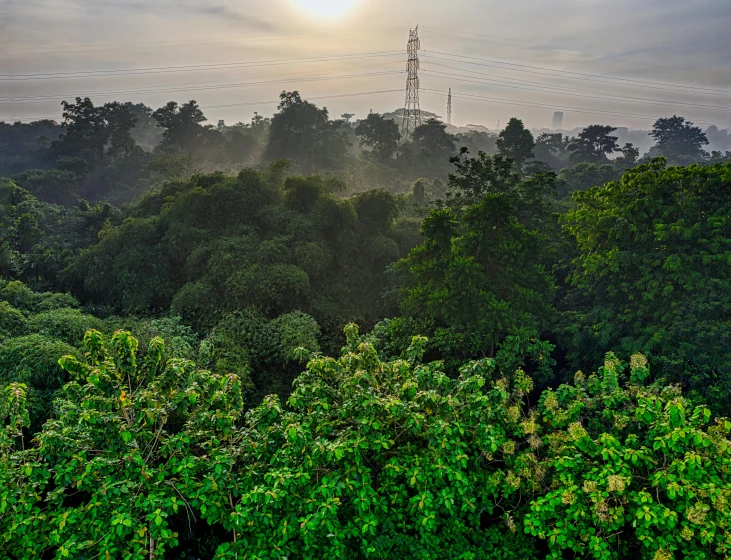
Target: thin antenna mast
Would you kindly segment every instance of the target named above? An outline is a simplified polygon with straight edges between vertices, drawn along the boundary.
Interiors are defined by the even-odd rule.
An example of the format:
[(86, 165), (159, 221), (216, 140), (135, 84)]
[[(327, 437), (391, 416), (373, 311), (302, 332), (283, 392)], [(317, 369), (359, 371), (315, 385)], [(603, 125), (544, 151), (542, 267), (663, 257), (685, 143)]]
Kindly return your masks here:
[(403, 116), (402, 129), (402, 137), (408, 137), (415, 128), (421, 124), (421, 118), (419, 96), (419, 90), (420, 84), (418, 75), (418, 71), (420, 66), (418, 51), (420, 48), (420, 41), (418, 35), (418, 25), (414, 30), (410, 30), (407, 52), (408, 56), (407, 69), (408, 73), (406, 89), (406, 96)]
[(452, 95), (451, 88), (449, 88), (447, 107), (447, 121), (450, 126), (452, 123)]

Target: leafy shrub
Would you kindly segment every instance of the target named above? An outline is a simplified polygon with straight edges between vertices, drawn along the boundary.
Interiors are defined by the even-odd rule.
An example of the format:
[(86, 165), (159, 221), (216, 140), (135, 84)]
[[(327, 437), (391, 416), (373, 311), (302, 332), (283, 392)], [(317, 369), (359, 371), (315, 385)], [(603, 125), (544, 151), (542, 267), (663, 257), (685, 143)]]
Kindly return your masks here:
[(8, 339), (0, 343), (0, 386), (12, 383), (23, 383), (28, 387), (27, 396), (32, 431), (38, 431), (45, 420), (51, 416), (53, 411), (52, 403), (56, 393), (68, 379), (65, 373), (58, 363), (59, 357), (66, 354), (79, 356), (78, 351), (72, 346), (62, 341), (45, 337), (38, 334), (34, 334), (21, 337)]
[(25, 333), (27, 326), (27, 322), (24, 316), (21, 312), (14, 308), (7, 301), (0, 301), (0, 340), (6, 337), (10, 337), (19, 336)]
[(146, 353), (152, 340), (160, 338), (166, 341), (164, 358), (169, 359), (173, 358), (194, 359), (198, 343), (198, 337), (191, 327), (183, 324), (180, 316), (170, 316), (151, 319), (147, 318), (138, 319), (133, 317), (111, 318), (106, 322), (107, 327), (104, 332), (112, 333), (120, 330), (129, 331), (138, 339), (140, 352)]
[(199, 329), (209, 328), (215, 324), (215, 308), (217, 302), (213, 288), (211, 285), (205, 282), (188, 283), (176, 294), (172, 301), (171, 308), (173, 313), (182, 317), (183, 321)]
[(71, 308), (60, 308), (32, 315), (28, 321), (28, 327), (31, 332), (41, 335), (50, 339), (58, 339), (70, 345), (77, 347), (81, 345), (86, 331), (90, 329), (104, 330), (104, 321), (90, 315), (84, 314), (80, 310)]
[(78, 301), (70, 295), (61, 293), (49, 292), (42, 293), (33, 291), (20, 281), (12, 281), (8, 282), (0, 282), (0, 301), (6, 301), (13, 307), (24, 313), (36, 313), (58, 309), (71, 308), (75, 308), (79, 307)]
[(271, 321), (253, 307), (227, 315), (218, 323), (206, 340), (206, 353), (210, 362), (208, 366), (215, 372), (221, 374), (234, 373), (240, 378), (248, 396), (258, 400), (269, 393), (289, 394), (292, 381), (299, 371), (297, 361), (299, 349), (303, 348), (308, 353), (319, 351), (319, 326), (311, 316), (298, 312), (282, 315)]

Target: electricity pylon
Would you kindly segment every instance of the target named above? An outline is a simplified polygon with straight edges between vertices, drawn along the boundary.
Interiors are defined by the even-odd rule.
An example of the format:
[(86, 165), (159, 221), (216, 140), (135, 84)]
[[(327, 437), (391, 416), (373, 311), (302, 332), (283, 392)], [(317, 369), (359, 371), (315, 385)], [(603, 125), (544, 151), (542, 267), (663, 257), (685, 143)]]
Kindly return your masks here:
[(407, 52), (408, 52), (406, 95), (402, 126), (402, 137), (407, 138), (417, 126), (421, 125), (421, 118), (419, 96), (419, 89), (420, 85), (419, 81), (418, 72), (420, 65), (418, 54), (420, 47), (420, 41), (418, 35), (418, 25), (414, 30), (410, 30)]

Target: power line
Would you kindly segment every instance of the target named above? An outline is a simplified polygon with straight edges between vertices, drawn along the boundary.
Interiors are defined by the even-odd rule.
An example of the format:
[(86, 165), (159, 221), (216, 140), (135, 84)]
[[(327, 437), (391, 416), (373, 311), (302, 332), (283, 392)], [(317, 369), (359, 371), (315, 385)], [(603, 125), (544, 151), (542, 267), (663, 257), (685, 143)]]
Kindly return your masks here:
[[(426, 70), (427, 75), (433, 74), (437, 77), (449, 77), (466, 78), (459, 81), (470, 83), (492, 85), (513, 89), (547, 92), (581, 97), (647, 103), (673, 105), (704, 109), (725, 110), (728, 106), (707, 105), (647, 98), (609, 95), (585, 90), (578, 90), (531, 81), (514, 79), (510, 81), (500, 80), (502, 76), (494, 77), (490, 74), (466, 70), (448, 65), (430, 62), (430, 64), (476, 75), (490, 77), (489, 81), (479, 81), (463, 74)], [(281, 83), (281, 81), (263, 81), (262, 82), (224, 83), (213, 85), (202, 85), (198, 82), (191, 84), (184, 84), (141, 89), (125, 90), (102, 91), (81, 93), (60, 93), (51, 95), (11, 97), (1, 98), (2, 102), (9, 104), (21, 104), (40, 103), (61, 98), (83, 96), (88, 97), (114, 95), (139, 95), (155, 93), (169, 93), (185, 91), (202, 91), (248, 87)], [(403, 73), (399, 71), (366, 73), (342, 76), (319, 76), (300, 79), (304, 81), (334, 79), (345, 79)], [(310, 71), (285, 73), (270, 76), (259, 77), (292, 76), (311, 73)], [(195, 87), (184, 87), (192, 84)], [(528, 87), (521, 85), (528, 83)]]
[[(547, 88), (555, 90), (560, 90), (556, 93), (581, 93), (615, 99), (625, 100), (650, 101), (654, 103), (673, 104), (686, 104), (688, 103), (646, 98), (616, 95), (587, 90), (583, 90), (540, 82), (525, 80), (489, 73), (478, 72), (452, 66), (429, 61), (428, 64), (471, 74), (488, 77), (494, 82), (502, 84), (521, 84), (534, 85), (538, 87), (543, 91)], [(703, 106), (710, 108), (728, 109), (728, 106)], [(690, 104), (694, 106), (699, 104)]]
[[(425, 50), (427, 57), (433, 57), (439, 60), (499, 68), (505, 70), (526, 72), (564, 78), (597, 81), (603, 83), (613, 83), (612, 80), (628, 83), (616, 84), (631, 87), (643, 87), (647, 88), (673, 90), (685, 93), (694, 93), (708, 95), (718, 95), (727, 96), (729, 92), (719, 89), (653, 82), (608, 76), (581, 73), (544, 67), (526, 65), (456, 54)], [(434, 54), (448, 56), (453, 58), (442, 58)], [(508, 68), (505, 66), (516, 66), (520, 69)], [(568, 77), (560, 74), (570, 74)], [(541, 72), (537, 70), (544, 70), (548, 72)]]
[[(92, 93), (84, 95), (84, 97), (116, 95), (124, 95), (131, 96), (162, 93), (172, 93), (186, 91), (204, 91), (228, 89), (232, 89), (265, 85), (292, 83), (292, 78), (287, 79), (254, 82), (232, 83), (206, 86), (202, 85), (191, 88), (169, 88), (138, 90), (130, 92), (121, 91), (103, 92)], [(295, 83), (300, 82), (339, 80), (352, 79), (366, 77), (390, 75), (403, 74), (402, 70), (363, 73), (347, 75), (334, 75), (304, 77), (297, 79)], [(3, 102), (10, 105), (14, 104), (23, 105), (30, 103), (40, 103), (44, 101), (17, 101), (11, 103)], [(49, 96), (46, 100), (54, 100), (65, 96)]]
[[(382, 90), (323, 96), (308, 97), (307, 100), (317, 100), (345, 98), (368, 95), (376, 95), (378, 94), (404, 92), (404, 89), (393, 89), (389, 90)], [(281, 101), (279, 100), (270, 100), (268, 101), (246, 102), (240, 103), (202, 106), (201, 110), (236, 107), (277, 104)], [(0, 119), (0, 122), (14, 122), (52, 120), (59, 120), (64, 118), (61, 115), (46, 117), (27, 117), (12, 119)]]
[(337, 60), (344, 60), (393, 56), (400, 54), (397, 50), (390, 52), (358, 53), (336, 56), (278, 60), (257, 61), (237, 63), (226, 63), (202, 65), (171, 66), (117, 70), (97, 70), (56, 73), (20, 74), (14, 75), (4, 74), (0, 80), (13, 82), (18, 81), (59, 79), (132, 75), (142, 74), (218, 70), (241, 67), (264, 66), (271, 66), (287, 64), (314, 62), (327, 62)]
[[(372, 95), (388, 93), (403, 92), (405, 89), (393, 89), (389, 90), (383, 90), (336, 95), (322, 96), (308, 97), (306, 101), (315, 100), (332, 99), (353, 97), (367, 95)], [(278, 104), (280, 100), (272, 100), (274, 101), (256, 102), (248, 102), (231, 104), (217, 105), (210, 105), (201, 108), (205, 109), (228, 108), (233, 107), (257, 105), (274, 104)]]
[[(559, 46), (550, 44), (498, 36), (459, 31), (439, 29), (432, 27), (422, 27), (434, 33), (443, 35), (452, 36), (475, 41), (514, 46), (525, 49), (539, 47), (543, 49), (548, 48), (557, 52), (567, 53), (576, 55), (576, 49)], [(675, 65), (671, 66), (645, 62), (634, 62), (625, 60), (624, 62), (638, 66), (648, 66), (661, 68), (727, 76), (728, 72), (721, 72), (703, 69), (683, 67)], [(594, 60), (600, 59), (605, 60), (615, 57), (632, 59), (633, 57), (622, 54), (607, 54), (580, 52), (584, 55), (592, 56)], [(504, 41), (509, 41), (515, 43), (524, 43), (532, 47), (526, 47), (519, 45), (513, 45)], [(503, 39), (503, 41), (499, 41), (495, 39)], [(669, 60), (666, 56), (662, 58)]]
[[(620, 96), (605, 95), (579, 90), (572, 90), (558, 86), (553, 86), (540, 84), (536, 87), (517, 85), (513, 85), (509, 82), (476, 80), (471, 76), (467, 76), (446, 72), (441, 72), (430, 70), (425, 70), (426, 75), (434, 75), (441, 78), (463, 78), (457, 80), (464, 82), (485, 85), (497, 85), (504, 88), (554, 93), (573, 96), (622, 101), (628, 101), (636, 103), (646, 103), (685, 106), (698, 109), (727, 110), (729, 106), (706, 105), (682, 102), (667, 101), (655, 99)], [(551, 89), (559, 90), (557, 91), (546, 91)]]
[[(487, 101), (502, 104), (536, 107), (554, 109), (562, 109), (566, 111), (570, 111), (582, 113), (607, 115), (634, 118), (651, 119), (658, 119), (664, 117), (655, 115), (644, 115), (610, 111), (594, 110), (576, 107), (551, 105), (547, 104), (512, 100), (503, 98), (483, 96), (471, 94), (452, 93), (454, 97), (477, 101)], [(694, 120), (696, 123), (713, 124), (724, 126), (731, 126), (726, 123), (715, 121)], [(438, 90), (422, 89), (423, 92), (432, 95), (443, 95), (443, 92)]]
[[(208, 82), (206, 86), (199, 81), (176, 84), (163, 84), (159, 86), (150, 86), (139, 88), (120, 90), (110, 90), (90, 92), (89, 91), (73, 93), (69, 92), (38, 95), (7, 97), (0, 97), (0, 103), (10, 103), (19, 102), (23, 104), (33, 102), (53, 101), (62, 98), (88, 97), (114, 95), (131, 95), (151, 93), (162, 93), (168, 91), (193, 91), (198, 88), (211, 86), (236, 87), (236, 83), (216, 81)], [(252, 76), (247, 79), (272, 78), (276, 77), (312, 74), (313, 69), (300, 72), (290, 72)], [(384, 61), (386, 62), (371, 63), (372, 68), (394, 64), (398, 61)], [(356, 69), (360, 66), (347, 65), (331, 69), (335, 71), (339, 70)], [(194, 86), (189, 89), (183, 89), (189, 86)]]
[(50, 45), (42, 49), (19, 51), (8, 50), (6, 56), (31, 56), (53, 54), (63, 50), (74, 53), (89, 52), (99, 52), (141, 50), (160, 48), (174, 48), (188, 46), (197, 46), (255, 42), (259, 41), (278, 40), (282, 38), (308, 37), (312, 36), (323, 37), (342, 35), (349, 35), (371, 31), (383, 31), (404, 30), (402, 26), (396, 27), (371, 28), (325, 33), (300, 33), (264, 35), (249, 37), (201, 38), (184, 41), (176, 40), (151, 41), (137, 42), (133, 44), (123, 43), (82, 44), (72, 45)]

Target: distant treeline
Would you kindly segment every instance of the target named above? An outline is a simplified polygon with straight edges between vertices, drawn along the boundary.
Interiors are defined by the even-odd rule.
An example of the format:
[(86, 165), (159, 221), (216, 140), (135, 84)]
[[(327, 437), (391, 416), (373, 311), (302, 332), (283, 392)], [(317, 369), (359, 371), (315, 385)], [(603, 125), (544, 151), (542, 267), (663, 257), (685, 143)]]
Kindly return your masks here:
[(406, 138), (402, 138), (398, 114), (374, 114), (354, 123), (349, 113), (339, 120), (331, 120), (328, 111), (302, 99), (298, 92), (282, 92), (278, 113), (268, 119), (257, 114), (247, 123), (209, 125), (195, 100), (181, 105), (171, 102), (155, 110), (141, 104), (113, 102), (96, 107), (89, 98), (63, 103), (64, 122), (0, 123), (0, 174), (13, 180), (43, 201), (73, 206), (80, 198), (93, 202), (104, 200), (119, 204), (132, 202), (160, 181), (176, 178), (187, 179), (198, 171), (232, 173), (244, 166), (263, 166), (283, 157), (293, 162), (293, 171), (301, 173), (330, 172), (345, 181), (350, 192), (382, 187), (392, 193), (408, 192), (411, 183), (420, 178), (446, 180), (451, 168), (448, 160), (464, 147), (471, 153), (499, 154), (512, 158), (526, 174), (549, 169), (562, 174), (562, 192), (588, 188), (620, 177), (624, 170), (662, 155), (672, 164), (711, 163), (727, 160), (728, 153), (704, 151), (710, 140), (702, 130), (680, 116), (658, 119), (650, 134), (656, 143), (644, 158), (633, 144), (619, 145), (614, 126), (590, 125), (574, 137), (545, 133), (534, 138), (519, 119), (512, 119), (499, 135), (473, 130), (450, 134), (446, 125), (431, 115)]

